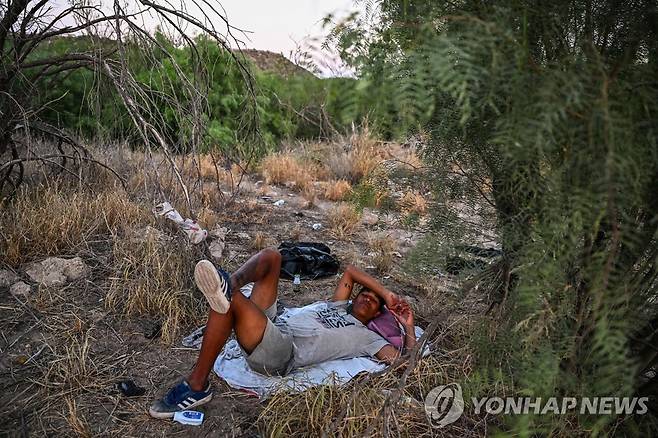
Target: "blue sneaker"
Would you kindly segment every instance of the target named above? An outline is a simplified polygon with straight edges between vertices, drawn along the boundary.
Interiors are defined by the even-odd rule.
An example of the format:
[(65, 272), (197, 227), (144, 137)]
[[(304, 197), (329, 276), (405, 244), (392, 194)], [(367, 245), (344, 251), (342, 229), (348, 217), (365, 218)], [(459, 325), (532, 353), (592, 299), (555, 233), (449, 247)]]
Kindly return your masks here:
[(201, 391), (195, 391), (191, 389), (187, 381), (183, 380), (182, 382), (175, 386), (160, 400), (155, 401), (149, 409), (149, 413), (152, 417), (161, 419), (172, 418), (176, 412), (191, 409), (209, 402), (212, 398), (212, 392), (210, 388), (210, 383), (208, 383), (205, 389)]
[(196, 264), (194, 275), (196, 285), (206, 298), (212, 310), (222, 314), (226, 314), (230, 306), (231, 292), (229, 274), (219, 268), (216, 268), (209, 260), (201, 260)]

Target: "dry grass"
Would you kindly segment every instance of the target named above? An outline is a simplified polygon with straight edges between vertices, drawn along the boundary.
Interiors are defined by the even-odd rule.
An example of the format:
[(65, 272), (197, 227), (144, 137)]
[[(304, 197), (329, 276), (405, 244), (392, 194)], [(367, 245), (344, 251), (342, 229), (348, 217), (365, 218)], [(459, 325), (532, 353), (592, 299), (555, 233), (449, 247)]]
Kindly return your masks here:
[(256, 232), (250, 244), (251, 248), (256, 252), (261, 250), (265, 248), (270, 245), (270, 240), (267, 234), (259, 231), (260, 232)]
[(379, 164), (382, 160), (377, 141), (372, 137), (366, 125), (361, 132), (355, 133), (350, 137), (350, 141), (352, 148), (350, 152), (350, 156), (352, 163), (352, 168), (351, 173), (353, 180), (358, 181), (372, 172)]
[[(233, 164), (230, 169), (226, 168), (224, 163), (221, 160), (221, 156), (215, 156), (208, 154), (200, 154), (197, 156), (188, 155), (176, 157), (175, 161), (185, 179), (193, 181), (198, 179), (215, 184), (218, 182), (228, 187), (235, 181), (239, 180), (242, 170), (237, 164)], [(168, 169), (163, 170), (168, 174)]]
[(315, 180), (317, 172), (317, 166), (303, 160), (297, 156), (289, 152), (282, 152), (269, 155), (264, 158), (260, 166), (261, 172), (265, 178), (267, 184), (287, 184), (291, 188), (301, 192), (308, 188)]
[(21, 394), (6, 394), (11, 400), (5, 399), (1, 409), (4, 419), (11, 420), (12, 409), (23, 409), (24, 413), (29, 412), (32, 421), (36, 422), (31, 431), (44, 436), (78, 436), (89, 437), (94, 435), (91, 431), (89, 414), (98, 410), (98, 406), (86, 402), (84, 408), (80, 405), (80, 400), (105, 394), (116, 377), (111, 373), (119, 353), (113, 353), (108, 356), (95, 354), (92, 347), (98, 341), (91, 336), (89, 328), (81, 333), (68, 330), (65, 319), (72, 314), (68, 312), (61, 316), (55, 315), (47, 318), (48, 324), (56, 337), (43, 338), (42, 353), (21, 371), (22, 374), (29, 373), (27, 377), (30, 387)]
[(306, 202), (305, 208), (311, 208), (316, 205), (317, 201), (316, 189), (315, 184), (310, 184), (300, 193)]
[(217, 212), (213, 209), (205, 205), (198, 213), (197, 218), (198, 223), (204, 228), (209, 231), (213, 229), (220, 221), (220, 217)]
[(372, 234), (368, 236), (368, 245), (374, 254), (372, 257), (372, 262), (376, 269), (380, 273), (386, 273), (390, 271), (392, 267), (394, 258), (394, 253), (397, 248), (397, 241), (388, 234)]
[(88, 332), (80, 336), (69, 333), (65, 334), (68, 342), (63, 344), (54, 352), (55, 360), (52, 361), (45, 377), (48, 386), (52, 389), (62, 387), (73, 393), (82, 390), (87, 386), (87, 382), (93, 381), (100, 376), (99, 370), (94, 362), (90, 358), (91, 343), (95, 341)]
[(105, 301), (106, 308), (119, 311), (126, 315), (150, 315), (162, 320), (162, 341), (169, 344), (177, 340), (184, 321), (186, 329), (190, 323), (200, 322), (200, 318), (204, 315), (205, 301), (195, 291), (192, 272), (195, 260), (202, 258), (196, 253), (197, 248), (191, 247), (181, 239), (170, 240), (156, 235), (148, 235), (139, 238), (129, 237), (116, 239), (113, 247), (115, 274), (111, 279), (110, 290)]
[(383, 161), (382, 155), (383, 151), (379, 146), (377, 141), (372, 138), (367, 128), (352, 135), (347, 142), (347, 147), (343, 147), (340, 142), (328, 146), (326, 154), (322, 159), (328, 174), (333, 175), (334, 179), (350, 181), (353, 185), (359, 182), (359, 181), (373, 172), (378, 165)]
[(264, 158), (260, 166), (263, 175), (267, 183), (285, 185), (302, 192), (316, 181), (323, 181), (323, 193), (319, 193), (326, 199), (336, 201), (342, 200), (351, 190), (351, 185), (355, 185), (378, 172), (386, 172), (386, 168), (404, 168), (413, 170), (424, 166), (413, 149), (394, 143), (384, 143), (373, 137), (366, 124), (347, 138), (341, 137), (329, 142), (311, 142), (299, 145), (294, 152), (288, 151), (271, 154)]
[(344, 180), (330, 180), (324, 184), (324, 192), (323, 197), (328, 200), (335, 201), (340, 201), (344, 199), (348, 195), (352, 192), (352, 185), (348, 181)]
[(343, 202), (330, 209), (328, 213), (328, 222), (332, 233), (338, 238), (345, 238), (351, 236), (357, 229), (360, 224), (361, 214), (353, 205)]
[(289, 240), (294, 241), (300, 241), (304, 233), (304, 231), (300, 225), (296, 224), (292, 229), (290, 232), (289, 236)]
[(399, 403), (392, 410), (382, 411), (386, 398), (397, 388), (401, 371), (391, 371), (378, 378), (360, 377), (344, 388), (329, 385), (319, 386), (300, 393), (279, 392), (270, 401), (259, 417), (263, 427), (262, 434), (267, 437), (286, 436), (296, 437), (321, 436), (330, 430), (329, 436), (366, 436), (377, 437), (384, 436), (417, 437), (448, 436), (482, 436), (481, 426), (474, 428), (472, 422), (465, 418), (441, 429), (433, 429), (428, 422), (423, 405), (424, 396), (435, 386), (462, 379), (467, 372), (468, 364), (463, 361), (462, 352), (447, 352), (442, 358), (431, 356), (424, 358), (410, 375)]
[(201, 176), (204, 180), (215, 181), (218, 179), (221, 181), (226, 182), (230, 178), (229, 173), (226, 169), (222, 168), (213, 158), (210, 154), (199, 155), (198, 162), (198, 170)]
[(425, 165), (416, 152), (414, 148), (406, 147), (398, 143), (388, 143), (385, 151), (386, 159), (391, 160), (398, 166), (410, 170), (422, 169)]
[(325, 167), (330, 171), (333, 178), (338, 179), (347, 180), (355, 182), (352, 176), (352, 161), (349, 152), (340, 147), (335, 147), (330, 149), (324, 161)]
[(272, 187), (269, 184), (265, 183), (258, 183), (256, 190), (256, 194), (260, 196), (266, 196), (273, 191)]
[(74, 252), (84, 247), (88, 241), (103, 235), (111, 235), (131, 229), (138, 224), (142, 226), (153, 222), (153, 216), (147, 208), (130, 200), (124, 191), (119, 189), (93, 194), (85, 191), (71, 192), (52, 187), (40, 187), (21, 193), (8, 208), (8, 212), (0, 217), (0, 229), (4, 238), (0, 243), (0, 260), (14, 267), (33, 258)]
[(90, 431), (87, 422), (81, 414), (79, 413), (76, 402), (74, 399), (68, 397), (65, 399), (68, 410), (68, 415), (66, 416), (66, 420), (71, 428), (75, 435), (81, 437), (92, 437), (93, 435)]
[(428, 203), (422, 194), (414, 191), (409, 191), (404, 194), (398, 203), (401, 211), (406, 215), (415, 214), (419, 215), (423, 215), (427, 214), (428, 210)]

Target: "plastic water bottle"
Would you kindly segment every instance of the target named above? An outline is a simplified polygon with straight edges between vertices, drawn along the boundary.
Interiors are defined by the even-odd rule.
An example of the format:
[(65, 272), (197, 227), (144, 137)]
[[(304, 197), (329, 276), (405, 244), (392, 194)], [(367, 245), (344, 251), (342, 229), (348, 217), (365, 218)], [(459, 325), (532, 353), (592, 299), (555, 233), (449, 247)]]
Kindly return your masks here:
[(300, 289), (301, 280), (299, 274), (297, 274), (294, 276), (293, 285), (293, 291), (298, 292)]
[(178, 422), (182, 424), (189, 425), (198, 426), (202, 424), (204, 416), (203, 412), (195, 411), (179, 411), (174, 414), (173, 420)]

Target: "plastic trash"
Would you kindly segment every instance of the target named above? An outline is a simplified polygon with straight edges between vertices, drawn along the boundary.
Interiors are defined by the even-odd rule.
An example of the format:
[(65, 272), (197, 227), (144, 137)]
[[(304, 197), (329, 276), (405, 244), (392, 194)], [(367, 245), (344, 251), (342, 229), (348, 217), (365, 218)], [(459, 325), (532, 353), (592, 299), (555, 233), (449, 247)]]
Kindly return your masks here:
[(285, 204), (285, 200), (281, 199), (282, 200), (279, 200), (273, 203), (273, 205), (279, 207), (284, 205)]
[(316, 230), (320, 230), (322, 227), (322, 225), (320, 223), (315, 223), (312, 225), (312, 229), (318, 231)]
[(153, 213), (159, 216), (163, 216), (177, 224), (177, 225), (187, 236), (190, 241), (194, 244), (198, 244), (205, 240), (208, 234), (208, 232), (199, 226), (197, 222), (189, 218), (185, 219), (180, 215), (178, 211), (173, 208), (169, 202), (164, 202), (154, 207)]
[(204, 417), (204, 413), (197, 411), (179, 411), (174, 414), (173, 420), (178, 422), (182, 424), (189, 425), (198, 426), (202, 424)]
[(182, 345), (189, 348), (200, 349), (202, 343), (205, 330), (205, 325), (198, 328), (189, 335), (182, 339)]
[(294, 280), (295, 276), (299, 274), (300, 280), (307, 279), (311, 280), (334, 275), (338, 273), (339, 263), (337, 259), (331, 255), (331, 250), (327, 245), (317, 242), (283, 242), (279, 245), (278, 249), (282, 256), (280, 274), (280, 278)]
[(147, 389), (137, 386), (134, 381), (130, 380), (125, 380), (116, 383), (116, 385), (119, 390), (124, 396), (131, 397), (144, 395)]

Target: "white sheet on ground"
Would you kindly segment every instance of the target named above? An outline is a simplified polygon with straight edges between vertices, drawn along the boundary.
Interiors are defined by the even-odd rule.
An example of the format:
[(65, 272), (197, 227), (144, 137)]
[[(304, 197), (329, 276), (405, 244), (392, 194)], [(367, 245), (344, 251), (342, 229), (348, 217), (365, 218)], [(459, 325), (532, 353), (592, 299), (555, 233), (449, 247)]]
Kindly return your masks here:
[[(383, 370), (386, 365), (366, 357), (335, 360), (294, 370), (285, 377), (271, 376), (266, 376), (253, 371), (248, 365), (236, 340), (232, 339), (226, 345), (214, 364), (214, 372), (232, 387), (252, 392), (263, 399), (268, 397), (278, 390), (285, 389), (295, 391), (302, 391), (314, 386), (325, 384), (343, 385), (362, 372), (372, 373)], [(289, 316), (299, 312), (303, 308), (287, 308), (281, 317)], [(417, 339), (422, 335), (423, 331), (420, 327), (415, 327)], [(424, 355), (429, 354), (429, 349), (425, 349)], [(314, 304), (304, 307), (304, 309), (310, 308)]]

